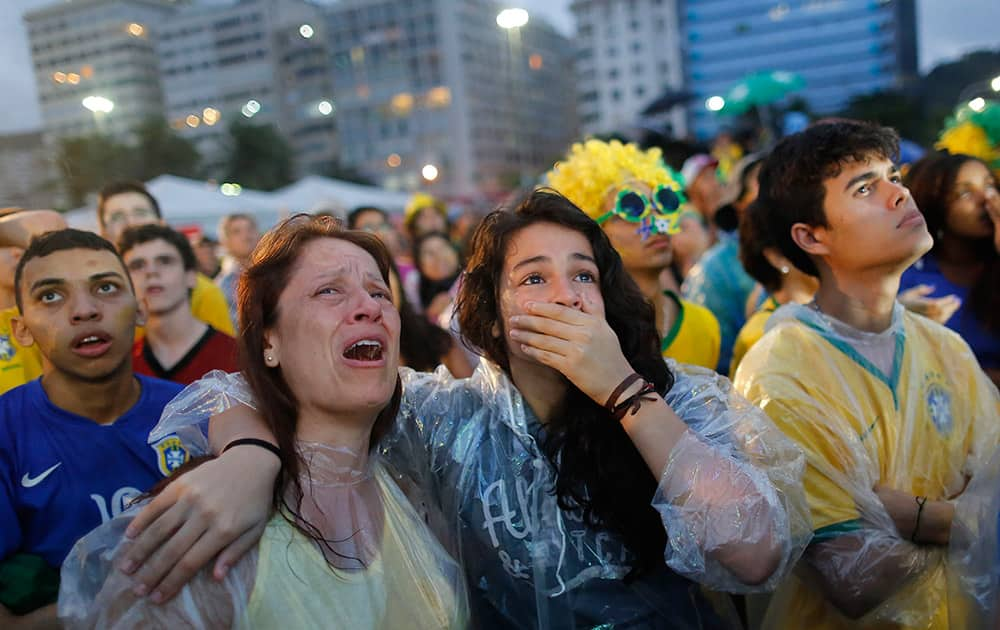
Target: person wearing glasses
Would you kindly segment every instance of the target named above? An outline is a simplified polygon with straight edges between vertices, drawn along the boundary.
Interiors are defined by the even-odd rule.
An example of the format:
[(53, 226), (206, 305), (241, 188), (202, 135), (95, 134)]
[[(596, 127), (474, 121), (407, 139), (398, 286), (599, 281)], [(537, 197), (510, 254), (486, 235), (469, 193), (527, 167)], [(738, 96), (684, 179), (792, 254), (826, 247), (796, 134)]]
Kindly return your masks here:
[(558, 163), (548, 175), (550, 185), (570, 199), (601, 226), (621, 258), (626, 270), (655, 308), (657, 329), (660, 335), (662, 355), (684, 363), (715, 369), (719, 358), (721, 336), (719, 323), (708, 309), (680, 297), (667, 272), (674, 256), (672, 236), (679, 232), (680, 210), (684, 201), (679, 185), (662, 162), (659, 149), (640, 150), (635, 144), (589, 140), (572, 147), (567, 157)]

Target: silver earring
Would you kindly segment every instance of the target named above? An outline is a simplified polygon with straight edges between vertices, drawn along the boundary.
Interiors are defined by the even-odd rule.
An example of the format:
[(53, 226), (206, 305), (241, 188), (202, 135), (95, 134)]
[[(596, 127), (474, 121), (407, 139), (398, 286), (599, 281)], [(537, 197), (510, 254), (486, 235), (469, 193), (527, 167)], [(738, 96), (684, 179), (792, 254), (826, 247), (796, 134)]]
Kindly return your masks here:
[(786, 275), (788, 274), (790, 270), (788, 266), (784, 265), (779, 269), (781, 273)]
[(273, 357), (268, 355), (268, 356), (265, 357), (265, 361), (268, 363), (274, 362), (273, 361)]

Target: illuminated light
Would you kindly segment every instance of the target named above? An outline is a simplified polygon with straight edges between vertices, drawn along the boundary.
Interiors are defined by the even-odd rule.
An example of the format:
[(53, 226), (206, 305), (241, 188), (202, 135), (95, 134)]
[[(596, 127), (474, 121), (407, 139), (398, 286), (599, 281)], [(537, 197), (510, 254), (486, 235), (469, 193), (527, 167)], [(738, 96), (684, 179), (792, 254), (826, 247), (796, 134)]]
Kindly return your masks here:
[(982, 112), (985, 108), (986, 104), (986, 100), (980, 96), (969, 101), (968, 105), (970, 109), (976, 112)]
[(317, 105), (317, 109), (322, 116), (327, 116), (333, 113), (335, 109), (334, 104), (327, 100), (321, 100)]
[(533, 70), (540, 70), (543, 66), (543, 58), (540, 54), (536, 53), (529, 56), (529, 67)]
[(773, 21), (781, 21), (789, 14), (791, 10), (789, 6), (783, 2), (771, 8), (768, 12), (769, 18)]
[(65, 83), (67, 79), (66, 73), (60, 72), (55, 72), (52, 76), (53, 80), (58, 83)]
[(194, 128), (198, 127), (201, 123), (201, 119), (197, 115), (191, 114), (186, 117), (185, 122), (189, 127)]
[(427, 164), (422, 167), (421, 172), (422, 177), (429, 182), (433, 182), (437, 179), (439, 175), (439, 171), (437, 167), (432, 164)]
[(451, 93), (449, 88), (445, 86), (438, 86), (428, 91), (426, 98), (427, 106), (434, 108), (438, 108), (447, 107), (451, 101)]
[(66, 76), (67, 82), (74, 85), (79, 84), (81, 78), (79, 74), (75, 73), (68, 73)]
[(173, 128), (180, 130), (184, 128), (185, 124), (183, 119), (175, 119), (170, 123)]
[(990, 83), (991, 89), (996, 92), (1000, 92), (1000, 75), (992, 79)]
[(217, 109), (209, 107), (205, 107), (202, 112), (202, 118), (205, 124), (210, 126), (216, 124), (221, 117), (221, 113)]
[(705, 102), (705, 105), (708, 110), (715, 112), (719, 111), (723, 109), (725, 105), (725, 99), (722, 97), (717, 95), (709, 97)]
[(92, 78), (94, 72), (92, 66), (88, 65), (84, 65), (81, 69), (80, 73), (82, 77), (88, 79)]
[(127, 26), (127, 30), (129, 34), (135, 37), (139, 37), (143, 35), (145, 31), (144, 27), (140, 24), (132, 22)]
[(106, 114), (111, 112), (114, 108), (114, 103), (110, 99), (100, 96), (93, 95), (85, 97), (82, 101), (82, 105), (87, 109), (95, 113), (102, 113)]
[(413, 95), (407, 92), (403, 92), (394, 96), (391, 100), (390, 106), (394, 113), (402, 115), (408, 114), (412, 110), (414, 103), (414, 99)]
[(220, 192), (225, 196), (233, 197), (237, 196), (241, 194), (242, 189), (241, 185), (235, 183), (227, 182), (220, 185)]
[(387, 166), (391, 168), (398, 168), (401, 164), (401, 155), (394, 153), (389, 155), (386, 161)]
[(260, 111), (262, 106), (258, 101), (251, 99), (241, 108), (241, 111), (244, 116), (248, 118), (251, 118)]
[(502, 10), (497, 16), (496, 21), (501, 28), (508, 29), (519, 28), (525, 26), (529, 20), (529, 15), (526, 10), (519, 8), (511, 8)]
[(312, 26), (308, 24), (302, 24), (299, 28), (299, 33), (303, 38), (308, 39), (312, 38), (315, 32)]

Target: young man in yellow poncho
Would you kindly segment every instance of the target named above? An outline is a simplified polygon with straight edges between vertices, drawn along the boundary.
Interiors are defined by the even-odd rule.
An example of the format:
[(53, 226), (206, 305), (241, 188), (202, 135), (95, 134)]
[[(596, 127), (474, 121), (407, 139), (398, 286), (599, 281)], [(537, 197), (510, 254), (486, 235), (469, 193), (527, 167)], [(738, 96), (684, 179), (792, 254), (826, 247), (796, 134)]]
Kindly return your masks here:
[(962, 338), (935, 322), (905, 310), (896, 300), (901, 273), (933, 245), (925, 223), (891, 159), (898, 151), (898, 138), (893, 130), (852, 120), (818, 124), (781, 142), (764, 163), (760, 177), (760, 194), (753, 210), (764, 213), (782, 254), (801, 270), (819, 278), (819, 291), (809, 305), (787, 304), (776, 311), (768, 324), (768, 332), (746, 355), (735, 378), (735, 387), (760, 407), (806, 452), (805, 487), (815, 534), (796, 575), (779, 588), (765, 614), (764, 627), (812, 629), (969, 628), (960, 594), (949, 588), (949, 576), (963, 568), (948, 555), (957, 498), (970, 498), (969, 483), (995, 473), (987, 464), (1000, 436), (1000, 398)]

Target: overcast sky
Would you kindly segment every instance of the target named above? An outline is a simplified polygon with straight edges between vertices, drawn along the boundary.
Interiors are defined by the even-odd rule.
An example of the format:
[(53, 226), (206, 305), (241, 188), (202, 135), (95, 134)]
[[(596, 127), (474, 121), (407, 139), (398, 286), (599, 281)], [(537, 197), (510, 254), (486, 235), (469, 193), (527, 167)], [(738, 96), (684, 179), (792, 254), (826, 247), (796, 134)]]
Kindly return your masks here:
[[(926, 71), (941, 62), (953, 59), (970, 50), (1000, 47), (1000, 0), (917, 0), (919, 52), (921, 70)], [(16, 17), (31, 9), (54, 4), (65, 0), (0, 0), (0, 5), (4, 5), (6, 17), (0, 20), (0, 94), (6, 94), (7, 111), (0, 119), (0, 133), (36, 129), (41, 125), (26, 33), (21, 20)], [(573, 22), (568, 7), (571, 0), (514, 0), (511, 5), (526, 8), (534, 16), (542, 16), (566, 34), (572, 34)]]

